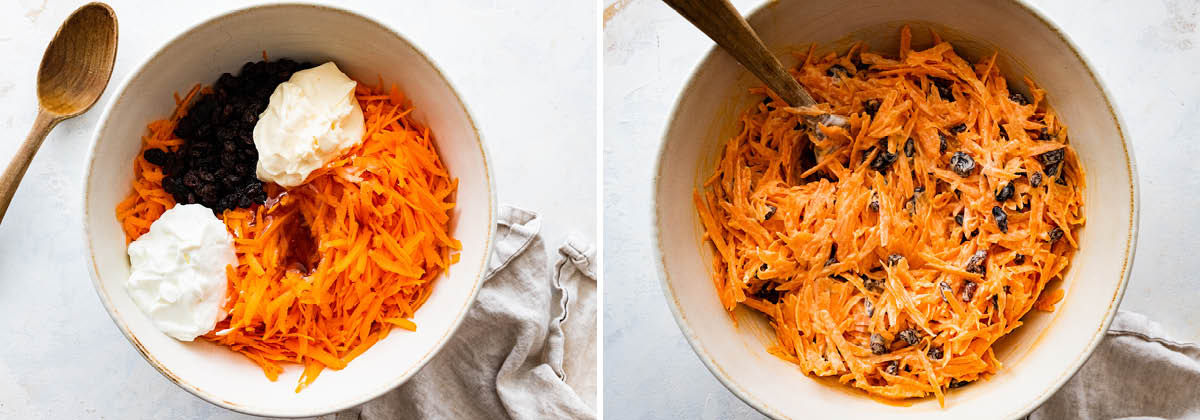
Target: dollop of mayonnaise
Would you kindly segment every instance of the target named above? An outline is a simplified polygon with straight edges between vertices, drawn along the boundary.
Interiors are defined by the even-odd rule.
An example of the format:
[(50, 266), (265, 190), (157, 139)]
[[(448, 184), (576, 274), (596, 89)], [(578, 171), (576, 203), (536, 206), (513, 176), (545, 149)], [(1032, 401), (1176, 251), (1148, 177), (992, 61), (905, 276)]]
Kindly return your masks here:
[(227, 315), (223, 309), (227, 296), (227, 283), (226, 266), (238, 265), (233, 240), (224, 223), (217, 219), (211, 210), (199, 204), (177, 205), (163, 213), (151, 226), (148, 232), (129, 244), (128, 251), (132, 271), (126, 286), (132, 299), (162, 332), (181, 341), (191, 341), (213, 329)]
[(285, 187), (294, 187), (302, 184), (311, 172), (327, 164), (349, 148), (361, 142), (365, 129), (363, 113), (354, 95), (356, 83), (339, 70), (332, 61), (313, 68), (294, 73), (289, 80), (277, 86), (270, 97), (268, 106), (260, 116), (253, 131), (253, 140), (259, 155), (257, 165), (257, 177), (264, 182), (272, 182)]

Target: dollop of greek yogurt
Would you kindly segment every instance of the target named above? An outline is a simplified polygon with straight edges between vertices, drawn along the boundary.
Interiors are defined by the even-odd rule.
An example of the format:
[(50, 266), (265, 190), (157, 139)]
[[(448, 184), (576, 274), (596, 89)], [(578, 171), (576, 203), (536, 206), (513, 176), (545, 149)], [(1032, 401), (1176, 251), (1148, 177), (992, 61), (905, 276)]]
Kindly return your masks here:
[(126, 287), (132, 299), (162, 332), (181, 341), (191, 341), (213, 329), (227, 314), (223, 309), (227, 296), (227, 266), (237, 266), (234, 242), (224, 223), (217, 219), (209, 208), (199, 204), (177, 205), (163, 213), (151, 226), (148, 232), (127, 246), (132, 269)]

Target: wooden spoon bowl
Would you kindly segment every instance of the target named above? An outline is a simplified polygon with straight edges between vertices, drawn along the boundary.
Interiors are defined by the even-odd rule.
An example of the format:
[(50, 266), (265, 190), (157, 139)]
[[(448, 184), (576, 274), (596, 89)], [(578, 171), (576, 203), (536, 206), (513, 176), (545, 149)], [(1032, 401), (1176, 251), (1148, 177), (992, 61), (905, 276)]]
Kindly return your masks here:
[(105, 3), (89, 3), (74, 11), (60, 27), (45, 51), (38, 71), (37, 86), (39, 110), (29, 134), (6, 169), (0, 176), (0, 219), (2, 219), (29, 164), (47, 134), (60, 121), (79, 115), (91, 108), (101, 96), (110, 78), (115, 60), (118, 38), (118, 25), (114, 11)]

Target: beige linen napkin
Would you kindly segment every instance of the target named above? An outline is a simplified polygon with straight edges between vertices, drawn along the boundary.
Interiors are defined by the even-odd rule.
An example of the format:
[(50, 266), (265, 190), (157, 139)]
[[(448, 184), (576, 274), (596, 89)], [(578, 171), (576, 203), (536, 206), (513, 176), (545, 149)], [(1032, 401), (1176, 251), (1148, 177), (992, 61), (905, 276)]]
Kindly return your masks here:
[(1105, 338), (1079, 372), (1045, 403), (1028, 416), (1030, 420), (1061, 419), (1163, 418), (1170, 419), (1200, 418), (1200, 346), (1170, 338), (1160, 326), (1143, 315), (1121, 310), (1114, 320)]

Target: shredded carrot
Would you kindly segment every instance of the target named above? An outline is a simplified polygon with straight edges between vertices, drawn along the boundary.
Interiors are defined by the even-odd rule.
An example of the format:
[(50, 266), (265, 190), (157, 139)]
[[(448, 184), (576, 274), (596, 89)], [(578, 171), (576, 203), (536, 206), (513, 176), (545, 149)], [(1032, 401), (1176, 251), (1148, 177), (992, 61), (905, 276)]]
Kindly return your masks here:
[(133, 163), (134, 173), (133, 190), (127, 198), (118, 204), (116, 212), (126, 237), (127, 244), (149, 231), (150, 225), (169, 208), (175, 205), (174, 197), (162, 188), (161, 181), (163, 177), (162, 169), (156, 165), (151, 164), (144, 159), (143, 154), (147, 149), (153, 148), (174, 150), (183, 144), (183, 140), (174, 136), (174, 130), (179, 120), (185, 113), (188, 105), (195, 96), (201, 92), (201, 85), (195, 85), (184, 98), (175, 95), (176, 108), (169, 118), (152, 122), (147, 126), (148, 134), (142, 138), (143, 144)]
[[(267, 183), (268, 203), (244, 209), (227, 210), (220, 216), (234, 238), (239, 265), (228, 269), (228, 317), (202, 338), (231, 348), (258, 364), (269, 379), (276, 380), (283, 369), (280, 363), (295, 363), (304, 367), (296, 392), (311, 384), (325, 368), (340, 369), (388, 334), (394, 326), (415, 332), (414, 312), (429, 298), (434, 281), (457, 260), (461, 244), (450, 235), (449, 224), (458, 185), (440, 159), (429, 130), (411, 118), (412, 107), (394, 85), (390, 91), (359, 83), (355, 93), (365, 116), (365, 140), (334, 161), (310, 175), (305, 184), (288, 190)], [(128, 243), (148, 231), (149, 225), (175, 202), (162, 188), (160, 168), (145, 161), (140, 152), (134, 161), (134, 192), (116, 208)], [(142, 150), (153, 147), (175, 150), (183, 141), (173, 136), (174, 126), (200, 88), (196, 87), (183, 99), (177, 98), (177, 108), (171, 118), (151, 123)]]
[[(742, 130), (727, 142), (711, 176), (693, 196), (708, 241), (714, 246), (713, 281), (724, 309), (732, 312), (741, 303), (768, 316), (778, 339), (768, 351), (816, 376), (831, 376), (878, 397), (901, 399), (934, 396), (944, 405), (944, 389), (989, 377), (1001, 367), (990, 346), (1021, 324), (1020, 318), (1034, 308), (1050, 311), (1063, 295), (1063, 290), (1043, 291), (1050, 280), (1063, 277), (1078, 243), (1074, 238), (1084, 223), (1084, 169), (1068, 142), (1067, 129), (1044, 101), (1044, 92), (1026, 78), (1032, 93), (1027, 99), (1011, 93), (992, 56), (973, 65), (957, 55), (950, 44), (938, 41), (926, 50), (912, 50), (909, 28), (902, 28), (899, 59), (872, 53), (861, 42), (844, 55), (816, 56), (813, 47), (799, 57), (802, 64), (791, 73), (819, 102), (808, 109), (788, 107), (764, 87), (750, 92), (768, 96), (741, 115)], [(848, 116), (848, 127), (821, 127), (819, 135), (804, 129), (804, 116), (826, 113)], [(971, 156), (976, 166), (966, 177), (955, 172), (949, 162), (956, 151)], [(1062, 163), (1044, 166), (1042, 153), (1064, 149)], [(1007, 185), (1013, 186), (1011, 198), (996, 198)], [(1004, 212), (1006, 227), (997, 222), (996, 211)]]

